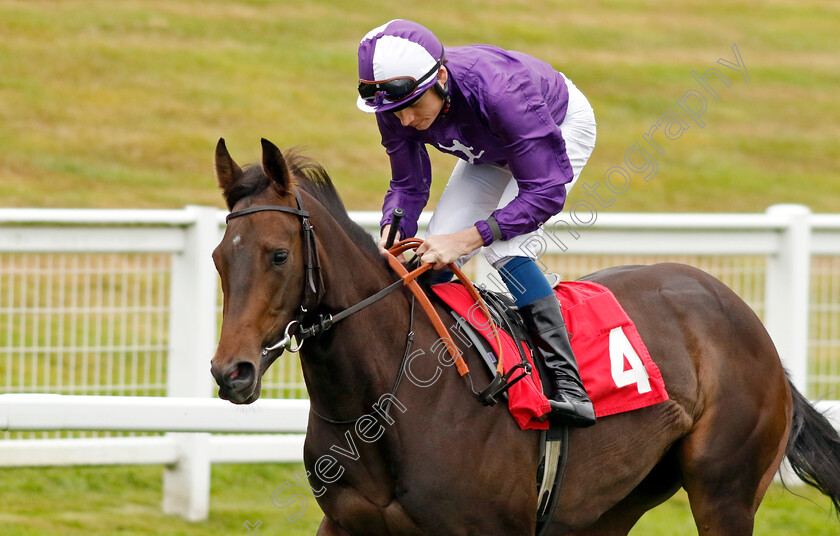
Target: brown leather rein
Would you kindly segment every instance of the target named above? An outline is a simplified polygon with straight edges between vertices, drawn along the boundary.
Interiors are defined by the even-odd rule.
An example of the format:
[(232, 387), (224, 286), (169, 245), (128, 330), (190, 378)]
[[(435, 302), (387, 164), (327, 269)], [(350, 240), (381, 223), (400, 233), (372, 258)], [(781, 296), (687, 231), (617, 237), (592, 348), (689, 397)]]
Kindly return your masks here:
[[(281, 339), (262, 349), (263, 361), (260, 365), (264, 370), (286, 350), (297, 352), (308, 338), (320, 335), (336, 323), (358, 311), (375, 303), (403, 286), (407, 286), (421, 305), (447, 349), (461, 376), (467, 375), (469, 369), (449, 332), (426, 294), (415, 279), (431, 268), (432, 264), (423, 264), (410, 272), (396, 257), (407, 251), (416, 249), (423, 241), (416, 238), (405, 239), (395, 244), (388, 252), (387, 257), (390, 267), (402, 278), (358, 303), (335, 314), (319, 315), (317, 320), (307, 327), (302, 326), (304, 321), (320, 302), (324, 288), (314, 228), (309, 221), (309, 212), (304, 210), (299, 192), (295, 190), (297, 208), (271, 205), (251, 207), (227, 214), (226, 221), (258, 212), (271, 211), (288, 213), (300, 217), (305, 277), (304, 287), (298, 317), (287, 325)], [(489, 309), (472, 283), (455, 264), (447, 265), (461, 282), (489, 321), (499, 349), (497, 371), (499, 375), (504, 374), (499, 329), (493, 322)], [(297, 337), (297, 345), (292, 341)], [(268, 355), (279, 350), (275, 355)]]
[[(318, 315), (318, 319), (306, 328), (303, 324), (320, 302), (324, 292), (324, 285), (314, 226), (309, 222), (309, 212), (304, 209), (300, 193), (295, 189), (297, 208), (278, 205), (265, 205), (250, 207), (229, 213), (225, 221), (260, 212), (283, 212), (300, 217), (305, 278), (298, 316), (289, 323), (278, 341), (263, 348), (260, 369), (265, 370), (287, 350), (295, 352), (301, 349), (305, 340), (320, 335), (345, 318), (373, 304), (402, 287), (407, 286), (428, 316), (461, 376), (465, 376), (470, 371), (452, 337), (426, 294), (417, 282), (417, 278), (431, 268), (432, 264), (423, 264), (411, 272), (396, 258), (407, 251), (416, 249), (424, 242), (417, 238), (409, 238), (396, 243), (388, 251), (388, 263), (400, 279), (361, 301), (335, 314)], [(486, 317), (495, 339), (498, 350), (498, 361), (496, 365), (496, 379), (481, 393), (473, 391), (485, 405), (495, 404), (495, 396), (523, 377), (511, 379), (509, 374), (505, 376), (502, 358), (502, 347), (499, 337), (500, 328), (494, 325), (489, 308), (471, 282), (455, 264), (447, 264), (464, 286)], [(336, 421), (321, 417), (328, 422), (342, 423), (346, 421)], [(409, 343), (413, 337), (410, 332)]]
[[(426, 294), (416, 281), (416, 278), (431, 268), (432, 264), (423, 264), (410, 272), (396, 257), (408, 250), (415, 250), (424, 242), (417, 238), (409, 238), (396, 243), (389, 251), (388, 260), (391, 267), (401, 278), (403, 282), (412, 292), (420, 303), (436, 330), (442, 341), (444, 341), (460, 375), (464, 376), (469, 370), (446, 327)], [(449, 263), (448, 267), (465, 287), (470, 295), (487, 318), (497, 343), (498, 353), (497, 373), (503, 374), (503, 366), (502, 347), (499, 337), (499, 328), (492, 324), (492, 317), (486, 304), (472, 283), (454, 263)]]

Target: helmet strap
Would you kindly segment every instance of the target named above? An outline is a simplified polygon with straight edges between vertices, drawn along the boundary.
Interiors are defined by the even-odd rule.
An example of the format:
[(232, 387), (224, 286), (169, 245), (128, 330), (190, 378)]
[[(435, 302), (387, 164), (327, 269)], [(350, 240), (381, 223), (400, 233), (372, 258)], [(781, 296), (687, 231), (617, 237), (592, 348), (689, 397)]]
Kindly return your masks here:
[(442, 98), (443, 102), (443, 106), (439, 115), (442, 116), (447, 116), (451, 108), (451, 100), (449, 84), (448, 78), (442, 87), (437, 81), (433, 86), (436, 93)]

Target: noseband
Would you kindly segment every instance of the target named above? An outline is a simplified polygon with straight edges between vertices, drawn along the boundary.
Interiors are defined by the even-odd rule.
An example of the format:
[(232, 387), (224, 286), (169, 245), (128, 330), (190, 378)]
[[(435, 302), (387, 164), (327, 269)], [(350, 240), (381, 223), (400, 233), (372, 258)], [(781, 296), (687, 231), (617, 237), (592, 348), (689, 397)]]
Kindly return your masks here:
[(309, 220), (310, 213), (303, 209), (301, 197), (299, 191), (294, 190), (297, 208), (271, 205), (261, 206), (256, 206), (229, 213), (226, 218), (226, 223), (235, 218), (255, 213), (268, 211), (289, 213), (300, 218), (303, 249), (305, 279), (302, 299), (297, 319), (292, 321), (285, 329), (284, 336), (279, 342), (262, 350), (265, 356), (269, 351), (284, 348), (296, 352), (302, 345), (302, 341), (296, 348), (292, 347), (291, 338), (298, 329), (306, 314), (317, 306), (324, 291), (324, 285), (314, 229)]

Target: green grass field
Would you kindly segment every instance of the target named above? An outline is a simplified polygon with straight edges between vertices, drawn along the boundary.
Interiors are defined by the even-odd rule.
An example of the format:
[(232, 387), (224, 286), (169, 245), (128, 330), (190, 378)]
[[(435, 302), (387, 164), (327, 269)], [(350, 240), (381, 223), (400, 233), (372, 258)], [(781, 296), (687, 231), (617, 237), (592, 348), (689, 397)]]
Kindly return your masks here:
[[(246, 521), (253, 525), (261, 521), (260, 531), (263, 535), (294, 536), (313, 535), (317, 529), (322, 514), (310, 496), (304, 513), (292, 521), (287, 518), (296, 516), (302, 502), (281, 510), (271, 503), (273, 491), (284, 482), (294, 481), (294, 473), (304, 473), (301, 465), (256, 464), (252, 465), (218, 465), (213, 467), (211, 511), (208, 521), (193, 523), (162, 514), (160, 506), (162, 470), (156, 467), (131, 467), (55, 469), (36, 469), (32, 468), (0, 470), (3, 486), (0, 495), (0, 532), (5, 536), (112, 536), (118, 533), (124, 535), (191, 536), (246, 535)], [(757, 515), (756, 534), (763, 536), (836, 536), (840, 530), (840, 521), (828, 511), (829, 501), (810, 488), (796, 488), (794, 494), (774, 484), (770, 489)], [(696, 534), (685, 494), (681, 492), (669, 501), (645, 515), (631, 532), (631, 536), (678, 536)], [(287, 491), (283, 498), (291, 497), (292, 491)]]
[[(669, 111), (681, 114), (688, 127), (677, 141), (659, 139), (664, 154), (655, 154), (658, 172), (649, 182), (637, 179), (609, 210), (622, 211), (760, 211), (777, 202), (803, 202), (817, 211), (835, 211), (840, 194), (840, 102), (835, 97), (840, 78), (840, 55), (836, 54), (838, 6), (830, 0), (738, 1), (686, 1), (674, 6), (648, 0), (588, 2), (580, 5), (564, 2), (490, 1), (385, 3), (370, 1), (324, 0), (301, 2), (209, 0), (123, 0), (119, 2), (72, 0), (0, 0), (0, 206), (143, 207), (180, 207), (189, 203), (221, 206), (212, 171), (213, 146), (222, 136), (240, 163), (259, 159), (259, 137), (269, 138), (281, 147), (300, 146), (330, 170), (350, 209), (378, 209), (389, 170), (373, 118), (355, 109), (356, 47), (364, 32), (394, 17), (412, 18), (432, 28), (448, 46), (485, 42), (543, 57), (572, 78), (591, 100), (599, 123), (599, 142), (581, 180), (594, 183), (612, 166), (624, 166), (624, 155)], [(702, 89), (690, 72), (702, 75), (713, 66), (726, 75), (731, 85), (710, 81), (720, 98), (708, 98), (702, 129), (676, 103), (689, 91)], [(435, 154), (434, 194), (441, 190), (453, 159)], [(750, 80), (717, 62), (720, 58), (734, 63), (733, 44), (739, 49)]]
[[(652, 153), (658, 172), (647, 182), (635, 173), (630, 187), (609, 210), (625, 212), (647, 211), (760, 212), (773, 203), (802, 202), (817, 212), (837, 212), (840, 201), (840, 100), (840, 57), (837, 53), (840, 7), (834, 0), (724, 1), (691, 0), (677, 4), (643, 0), (611, 0), (581, 3), (515, 0), (395, 2), (332, 0), (297, 2), (258, 0), (0, 0), (0, 207), (96, 207), (179, 208), (187, 204), (223, 206), (212, 172), (213, 147), (222, 136), (240, 164), (259, 159), (259, 137), (267, 137), (282, 147), (298, 146), (328, 168), (349, 209), (378, 209), (390, 170), (372, 117), (355, 110), (356, 46), (364, 32), (394, 17), (412, 18), (428, 26), (449, 46), (483, 42), (533, 53), (565, 72), (589, 98), (598, 118), (599, 142), (581, 180), (595, 184), (613, 166), (625, 166), (625, 153), (646, 136), (667, 113), (677, 113), (687, 127), (677, 140), (658, 139), (663, 153)], [(193, 524), (160, 513), (162, 468), (0, 469), (0, 535), (192, 535), (245, 534), (245, 521), (263, 520), (263, 534), (313, 534), (319, 518), (314, 500), (304, 517), (290, 524), (270, 502), (271, 492), (300, 467), (279, 465), (214, 466), (210, 521)], [(840, 535), (840, 523), (827, 513), (828, 500), (807, 488), (802, 499), (774, 486), (758, 514), (757, 535)], [(644, 517), (633, 535), (695, 534), (684, 493)], [(701, 76), (713, 67), (726, 75), (731, 85), (710, 81), (719, 98), (706, 97), (706, 112), (695, 122), (677, 103), (690, 91), (705, 91), (691, 73)], [(433, 201), (441, 190), (454, 160), (434, 153)], [(733, 63), (735, 44), (750, 79), (718, 62), (719, 58)], [(570, 202), (583, 197), (580, 187), (571, 193)]]

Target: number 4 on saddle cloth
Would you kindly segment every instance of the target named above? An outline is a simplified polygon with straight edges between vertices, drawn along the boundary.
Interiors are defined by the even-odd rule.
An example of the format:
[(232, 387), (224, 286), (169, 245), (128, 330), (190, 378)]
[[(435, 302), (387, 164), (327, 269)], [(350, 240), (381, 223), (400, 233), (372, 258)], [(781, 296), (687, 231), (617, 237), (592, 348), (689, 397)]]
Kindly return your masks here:
[[(661, 373), (651, 358), (634, 324), (610, 291), (600, 284), (584, 281), (561, 282), (555, 289), (570, 336), (571, 345), (578, 363), (583, 384), (592, 402), (598, 418), (649, 406), (668, 399)], [(542, 390), (537, 369), (531, 360), (529, 348), (503, 331), (500, 335), (505, 373), (517, 365), (521, 359), (507, 357), (524, 355), (530, 362), (532, 370), (530, 375), (508, 388), (508, 405), (514, 419), (522, 429), (549, 429), (549, 423), (545, 416), (551, 409)], [(431, 286), (433, 292), (483, 336), (497, 354), (498, 348), (491, 324), (461, 283), (445, 283)]]

